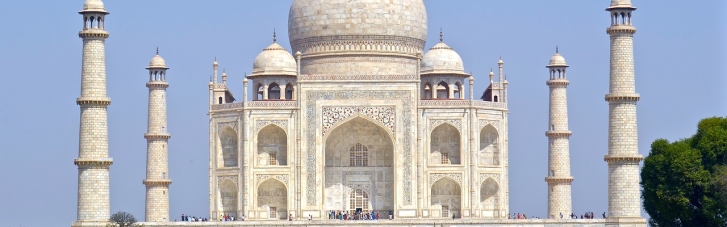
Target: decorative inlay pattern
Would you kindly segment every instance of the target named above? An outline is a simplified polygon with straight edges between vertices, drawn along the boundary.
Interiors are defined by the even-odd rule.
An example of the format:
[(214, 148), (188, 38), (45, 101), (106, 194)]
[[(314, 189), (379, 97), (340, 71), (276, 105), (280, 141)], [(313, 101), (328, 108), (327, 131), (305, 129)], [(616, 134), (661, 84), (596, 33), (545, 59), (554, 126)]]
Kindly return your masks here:
[(276, 125), (280, 127), (287, 133), (288, 127), (288, 120), (256, 120), (255, 123), (255, 132), (257, 132), (259, 131), (266, 126), (272, 124)]
[(434, 183), (439, 180), (445, 177), (447, 177), (453, 180), (459, 184), (461, 187), (462, 185), (462, 174), (460, 173), (434, 173), (429, 175), (429, 187), (431, 188)]
[(493, 126), (498, 132), (500, 131), (499, 128), (499, 122), (494, 120), (484, 120), (480, 119), (479, 122), (479, 130), (481, 131), (484, 127), (488, 125), (488, 124)]
[(301, 80), (352, 80), (381, 80), (385, 81), (408, 80), (418, 80), (419, 78), (415, 75), (312, 75), (308, 74), (306, 75), (300, 75), (298, 78), (299, 82)]
[(226, 180), (230, 180), (232, 182), (236, 185), (238, 185), (238, 177), (233, 175), (228, 175), (226, 176), (218, 176), (218, 185), (219, 185)]
[[(413, 104), (411, 91), (311, 91), (306, 93), (306, 122), (307, 126), (306, 137), (307, 150), (306, 159), (307, 164), (306, 167), (307, 174), (306, 179), (306, 195), (307, 205), (311, 206), (315, 205), (316, 199), (316, 143), (316, 118), (317, 114), (316, 103), (319, 100), (388, 100), (397, 99), (402, 100), (403, 109), (402, 116), (403, 120), (402, 124), (404, 132), (410, 132), (413, 124), (411, 114), (411, 109)], [(403, 148), (402, 153), (402, 160), (404, 164), (402, 169), (403, 177), (402, 189), (404, 194), (403, 199), (404, 205), (412, 205), (412, 196), (411, 192), (412, 188), (411, 154), (412, 150), (410, 137), (407, 133), (402, 139)]]
[(226, 127), (231, 127), (229, 128), (233, 129), (236, 133), (238, 129), (237, 126), (237, 121), (233, 121), (231, 122), (218, 122), (217, 125), (217, 131), (218, 133)]
[(273, 100), (275, 101), (253, 101), (243, 102), (245, 103), (245, 107), (288, 107), (292, 108), (298, 106), (297, 103), (299, 103), (295, 100), (287, 101), (277, 100)]
[(429, 130), (431, 135), (431, 131), (438, 126), (446, 123), (451, 125), (455, 127), (458, 131), (462, 132), (462, 120), (458, 119), (429, 119)]
[(472, 106), (476, 107), (493, 108), (505, 108), (505, 104), (500, 102), (494, 102), (475, 100), (458, 100), (455, 99), (451, 100), (420, 100), (420, 106), (427, 107), (467, 107)]
[(313, 37), (295, 40), (290, 43), (294, 52), (300, 51), (306, 55), (321, 52), (344, 50), (374, 51), (378, 52), (385, 51), (391, 51), (413, 53), (419, 53), (424, 47), (425, 41), (419, 39), (399, 36), (379, 35), (336, 35), (334, 36), (323, 36)]
[(256, 188), (263, 182), (268, 179), (273, 178), (278, 180), (283, 183), (286, 187), (287, 189), (288, 185), (289, 177), (287, 174), (256, 174), (255, 177), (255, 182)]
[(479, 182), (477, 182), (477, 184), (481, 184), (483, 182), (488, 178), (491, 178), (496, 181), (499, 185), (500, 183), (500, 176), (499, 174), (487, 173), (480, 173), (479, 176)]
[(330, 130), (339, 123), (356, 115), (363, 115), (382, 124), (387, 130), (393, 134), (395, 131), (395, 106), (367, 106), (363, 107), (322, 107), (322, 133), (324, 137), (328, 132)]

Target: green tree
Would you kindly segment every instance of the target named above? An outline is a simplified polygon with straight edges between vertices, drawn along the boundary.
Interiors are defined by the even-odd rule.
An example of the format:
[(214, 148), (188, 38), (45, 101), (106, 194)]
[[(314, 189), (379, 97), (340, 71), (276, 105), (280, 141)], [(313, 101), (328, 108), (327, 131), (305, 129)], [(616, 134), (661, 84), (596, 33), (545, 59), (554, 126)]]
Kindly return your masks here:
[(144, 225), (140, 225), (136, 224), (137, 221), (133, 215), (129, 213), (120, 211), (110, 216), (110, 223), (106, 226), (109, 227), (139, 227)]
[(650, 216), (649, 225), (654, 226), (710, 226), (723, 227), (727, 226), (727, 151), (727, 118), (715, 117), (701, 120), (698, 126), (697, 133), (691, 137), (673, 142), (661, 138), (652, 143), (649, 155), (645, 158), (641, 176), (642, 195), (644, 208)]

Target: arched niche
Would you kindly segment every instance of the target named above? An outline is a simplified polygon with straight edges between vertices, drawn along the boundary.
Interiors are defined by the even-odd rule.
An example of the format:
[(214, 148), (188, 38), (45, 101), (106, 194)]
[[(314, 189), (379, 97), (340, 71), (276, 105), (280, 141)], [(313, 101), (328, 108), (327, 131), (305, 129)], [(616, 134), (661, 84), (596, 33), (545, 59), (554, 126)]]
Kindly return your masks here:
[(233, 129), (229, 127), (225, 127), (219, 134), (220, 139), (221, 151), (223, 163), (223, 167), (238, 167), (238, 148), (237, 133)]
[(221, 214), (233, 216), (236, 216), (237, 204), (238, 199), (237, 194), (238, 190), (236, 184), (229, 180), (224, 180), (219, 186), (221, 205)]
[(351, 192), (356, 189), (361, 189), (365, 191), (370, 205), (368, 209), (372, 211), (388, 213), (389, 210), (394, 210), (394, 166), (395, 161), (393, 140), (388, 132), (384, 128), (369, 120), (361, 117), (356, 117), (333, 128), (325, 139), (324, 177), (323, 208), (327, 210), (346, 210), (350, 208)]
[(257, 190), (257, 204), (260, 210), (261, 209), (267, 208), (268, 217), (266, 218), (273, 219), (287, 219), (287, 195), (288, 197), (287, 189), (283, 183), (275, 179), (271, 178), (259, 184)]
[(279, 126), (271, 124), (271, 125), (266, 126), (258, 132), (257, 141), (257, 160), (259, 166), (268, 166), (287, 165), (287, 136), (284, 130)]
[(489, 124), (483, 128), (480, 133), (479, 160), (480, 165), (500, 165), (500, 157), (499, 140), (499, 136), (497, 130), (491, 125)]
[(493, 178), (489, 177), (482, 182), (480, 190), (480, 202), (484, 209), (489, 210), (499, 210), (499, 185)]
[(454, 215), (457, 217), (461, 217), (460, 213), (461, 207), (461, 194), (462, 194), (460, 185), (455, 181), (447, 177), (445, 177), (438, 180), (432, 185), (431, 190), (431, 194), (430, 198), (431, 202), (431, 205), (441, 205), (442, 208), (440, 217), (446, 218), (447, 217), (451, 217)]
[(454, 164), (461, 164), (460, 153), (461, 148), (460, 145), (460, 133), (454, 126), (446, 123), (437, 126), (433, 131), (432, 129), (430, 144), (430, 164), (441, 164), (445, 165)]

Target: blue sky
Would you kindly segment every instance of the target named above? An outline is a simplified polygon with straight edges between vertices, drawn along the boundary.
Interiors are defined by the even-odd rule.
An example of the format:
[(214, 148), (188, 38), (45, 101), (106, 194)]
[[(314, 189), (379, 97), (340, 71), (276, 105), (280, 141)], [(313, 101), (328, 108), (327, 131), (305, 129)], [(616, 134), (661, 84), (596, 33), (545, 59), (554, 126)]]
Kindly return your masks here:
[[(288, 49), (287, 19), (290, 0), (262, 1), (217, 0), (213, 1), (122, 1), (106, 0), (106, 9), (112, 13), (105, 20), (110, 36), (106, 43), (108, 96), (113, 100), (109, 110), (110, 156), (115, 160), (111, 170), (111, 212), (128, 211), (141, 220), (144, 216), (144, 186), (141, 182), (145, 175), (147, 106), (146, 67), (158, 46), (170, 69), (167, 78), (170, 84), (168, 91), (170, 177), (173, 181), (170, 190), (171, 219), (178, 218), (182, 213), (198, 216), (208, 216), (208, 169), (207, 83), (212, 72), (211, 63), (215, 56), (228, 74), (228, 85), (241, 100), (243, 75), (251, 71), (253, 60), (271, 41), (272, 29), (277, 27), (279, 43)], [(438, 28), (443, 28), (445, 42), (463, 57), (466, 71), (472, 71), (476, 79), (475, 94), (479, 95), (487, 85), (487, 74), (502, 54), (509, 82), (510, 132), (510, 211), (543, 217), (547, 211), (547, 188), (543, 179), (547, 174), (547, 139), (544, 135), (548, 118), (547, 64), (557, 45), (570, 66), (568, 94), (571, 136), (571, 167), (573, 177), (573, 208), (576, 213), (592, 211), (598, 215), (607, 209), (607, 164), (602, 160), (607, 151), (607, 104), (603, 97), (608, 92), (609, 62), (609, 36), (604, 32), (610, 21), (606, 8), (611, 1), (522, 1), (463, 0), (457, 1), (425, 0), (429, 21), (427, 49), (438, 42)], [(25, 0), (0, 2), (0, 101), (0, 212), (5, 218), (0, 226), (66, 226), (76, 219), (77, 168), (72, 164), (78, 150), (79, 108), (74, 101), (80, 94), (81, 40), (76, 34), (82, 27), (81, 9), (84, 1)], [(635, 35), (636, 87), (642, 98), (638, 105), (640, 154), (648, 154), (650, 143), (659, 137), (672, 140), (692, 136), (699, 119), (727, 114), (725, 85), (727, 73), (726, 55), (727, 3), (719, 1), (670, 2), (633, 0), (638, 9), (634, 14)]]

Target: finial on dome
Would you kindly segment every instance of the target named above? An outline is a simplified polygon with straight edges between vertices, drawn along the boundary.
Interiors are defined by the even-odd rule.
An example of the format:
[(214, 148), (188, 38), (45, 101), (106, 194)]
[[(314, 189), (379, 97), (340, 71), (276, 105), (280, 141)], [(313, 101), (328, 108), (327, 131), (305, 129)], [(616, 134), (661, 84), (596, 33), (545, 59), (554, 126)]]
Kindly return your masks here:
[(273, 40), (275, 44), (277, 40), (276, 37), (276, 30), (274, 27)]
[(156, 51), (156, 55), (159, 55), (159, 49), (157, 46)]
[(556, 46), (556, 54), (560, 53), (559, 52), (559, 49), (557, 44)]
[(441, 26), (440, 28), (440, 43), (444, 42), (443, 41), (443, 32)]

